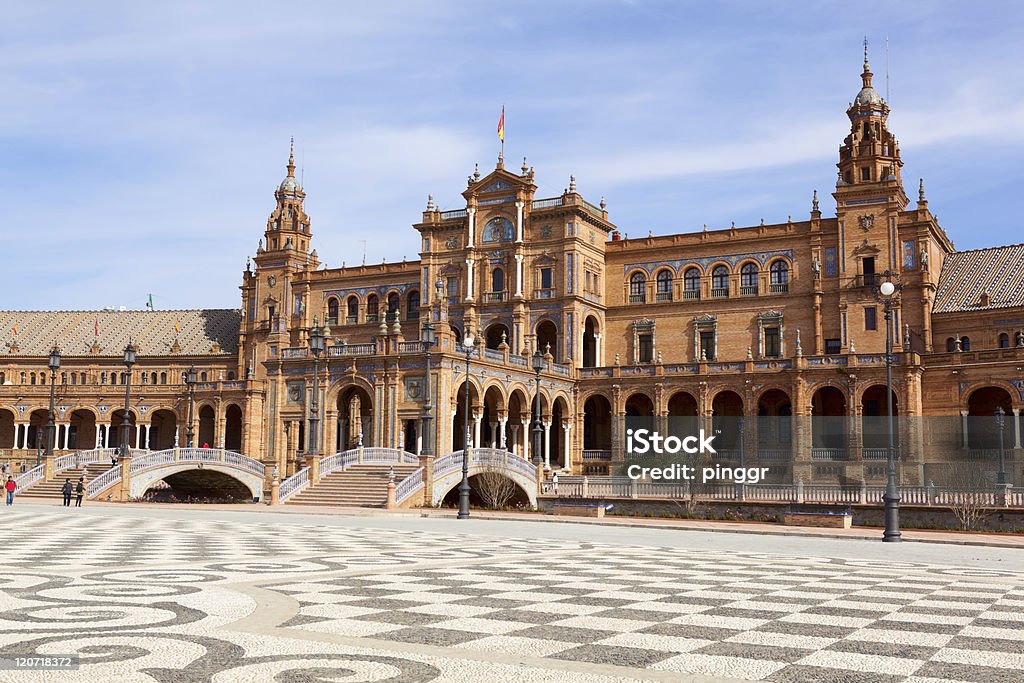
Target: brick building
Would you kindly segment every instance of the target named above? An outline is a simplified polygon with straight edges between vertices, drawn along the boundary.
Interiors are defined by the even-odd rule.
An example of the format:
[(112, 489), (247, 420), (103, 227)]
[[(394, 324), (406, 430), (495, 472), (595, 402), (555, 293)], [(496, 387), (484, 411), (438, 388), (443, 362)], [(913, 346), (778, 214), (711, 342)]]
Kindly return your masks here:
[[(440, 211), (430, 198), (418, 223), (420, 260), (333, 268), (322, 267), (312, 243), (314, 233), (291, 157), (252, 266), (242, 275), (240, 311), (0, 312), (0, 325), (9, 338), (0, 358), (0, 447), (9, 459), (30, 461), (41, 443), (48, 399), (46, 355), (55, 342), (65, 354), (59, 381), (57, 449), (103, 445), (123, 419), (121, 350), (129, 338), (138, 344), (139, 360), (133, 371), (133, 446), (155, 448), (182, 441), (187, 413), (182, 371), (194, 365), (204, 377), (197, 387), (197, 440), (242, 451), (290, 474), (300, 467), (307, 448), (314, 366), (319, 368), (320, 452), (329, 453), (364, 444), (440, 455), (462, 448), (466, 384), (463, 336), (468, 329), (480, 342), (469, 358), (470, 439), (529, 457), (535, 379), (530, 355), (539, 349), (546, 357), (539, 384), (543, 458), (555, 469), (603, 473), (622, 457), (619, 417), (747, 418), (771, 428), (749, 429), (730, 445), (765, 463), (778, 463), (785, 477), (819, 480), (882, 480), (885, 443), (872, 420), (886, 414), (885, 351), (887, 322), (877, 288), (884, 277), (903, 287), (893, 302), (894, 408), (900, 420), (901, 475), (910, 482), (930, 478), (929, 465), (949, 458), (948, 446), (983, 459), (995, 443), (987, 421), (1002, 409), (1014, 481), (1020, 479), (1020, 414), (1024, 401), (1024, 244), (958, 253), (928, 205), (922, 182), (912, 203), (904, 191), (900, 144), (887, 126), (888, 106), (874, 89), (866, 55), (861, 88), (847, 111), (851, 131), (839, 146), (835, 217), (822, 216), (815, 191), (809, 213), (782, 223), (623, 239), (601, 201), (596, 206), (577, 193), (574, 180), (556, 197), (538, 197), (533, 168), (507, 169), (501, 159), (487, 176), (476, 172), (467, 179), (464, 210)], [(327, 350), (316, 362), (309, 351), (310, 332), (318, 322), (327, 333)], [(950, 416), (934, 431), (906, 417)], [(437, 341), (428, 349), (422, 338), (428, 325)]]

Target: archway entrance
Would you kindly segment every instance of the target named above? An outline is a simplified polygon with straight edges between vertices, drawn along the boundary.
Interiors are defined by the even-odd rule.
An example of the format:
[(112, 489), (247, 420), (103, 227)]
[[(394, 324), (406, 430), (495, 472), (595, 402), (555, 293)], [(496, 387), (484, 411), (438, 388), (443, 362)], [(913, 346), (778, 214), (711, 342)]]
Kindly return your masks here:
[(596, 367), (599, 361), (598, 346), (598, 335), (600, 334), (597, 320), (592, 316), (588, 316), (585, 321), (583, 337), (582, 352), (582, 363), (583, 367)]
[(206, 405), (199, 409), (198, 418), (198, 432), (195, 438), (194, 446), (210, 448), (215, 447), (215, 413), (212, 406)]
[[(120, 446), (124, 437), (122, 425), (126, 423), (124, 410), (120, 409), (113, 412), (110, 421), (110, 437), (108, 442), (110, 446), (116, 448)], [(134, 413), (130, 413), (127, 422), (127, 440), (129, 448), (138, 448), (136, 430), (137, 418)]]
[(337, 404), (339, 418), (335, 437), (337, 451), (343, 451), (353, 449), (360, 445), (367, 446), (373, 445), (374, 441), (373, 428), (373, 411), (371, 398), (365, 390), (357, 386), (351, 386), (342, 390), (338, 395)]
[(553, 322), (546, 320), (537, 325), (536, 331), (537, 343), (536, 348), (543, 353), (550, 353), (553, 358), (553, 362), (559, 362), (560, 355), (559, 350), (557, 328)]
[(738, 452), (741, 446), (741, 429), (745, 430), (747, 425), (743, 425), (744, 406), (742, 398), (735, 391), (725, 390), (715, 395), (712, 402), (713, 428), (716, 435), (716, 449), (721, 456), (727, 457), (738, 456)]
[(758, 400), (757, 438), (758, 451), (777, 451), (780, 457), (775, 459), (790, 459), (792, 455), (792, 408), (791, 401), (787, 393), (778, 389), (772, 389), (763, 393)]
[(97, 436), (96, 432), (97, 428), (95, 416), (91, 410), (79, 409), (72, 412), (70, 418), (70, 432), (68, 444), (70, 450), (90, 450), (95, 447)]
[(991, 386), (977, 389), (971, 393), (968, 399), (967, 444), (969, 448), (986, 449), (999, 449), (999, 431), (996, 417), (997, 407), (1003, 410), (1003, 438), (1004, 448), (1011, 449), (1017, 441), (1016, 435), (1017, 427), (1012, 409), (1012, 400), (1010, 394), (1004, 388)]
[(225, 414), (225, 440), (224, 445), (225, 449), (237, 452), (241, 452), (243, 435), (243, 417), (241, 408), (237, 405), (231, 404), (227, 406)]
[[(884, 459), (887, 455), (889, 423), (888, 418), (888, 406), (886, 398), (886, 385), (873, 385), (863, 392), (861, 403), (861, 413), (862, 444), (865, 459)], [(893, 422), (893, 445), (898, 449), (899, 445), (899, 409), (897, 396), (894, 390), (892, 394)]]
[(177, 428), (177, 421), (176, 416), (172, 411), (165, 409), (154, 411), (150, 419), (149, 436), (149, 448), (152, 450), (162, 450), (173, 448), (175, 444)]
[(15, 446), (15, 416), (13, 411), (4, 409), (0, 409), (0, 449), (13, 449)]
[(503, 324), (497, 323), (489, 326), (486, 331), (485, 336), (485, 344), (487, 349), (497, 350), (503, 342), (508, 345), (509, 335), (509, 331), (507, 326)]
[(818, 459), (847, 459), (847, 409), (846, 398), (842, 391), (835, 387), (827, 386), (819, 389), (812, 395), (812, 457)]
[[(452, 451), (464, 450), (466, 443), (466, 414), (465, 410), (466, 390), (467, 385), (464, 381), (457, 390), (455, 398), (454, 415), (452, 423)], [(478, 436), (477, 431), (478, 427), (473, 417), (481, 411), (481, 403), (476, 387), (470, 385), (470, 410), (468, 423), (470, 434), (471, 445), (474, 445)]]
[(251, 502), (254, 496), (243, 483), (228, 474), (208, 469), (191, 469), (170, 475), (150, 486), (143, 496), (145, 500), (153, 502), (224, 503), (234, 503)]

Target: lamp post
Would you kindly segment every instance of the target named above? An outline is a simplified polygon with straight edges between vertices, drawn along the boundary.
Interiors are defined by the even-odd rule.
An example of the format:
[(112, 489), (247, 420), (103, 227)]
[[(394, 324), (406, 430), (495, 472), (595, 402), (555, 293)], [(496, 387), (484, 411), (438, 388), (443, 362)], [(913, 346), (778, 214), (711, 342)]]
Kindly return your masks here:
[(129, 436), (131, 425), (130, 400), (131, 374), (131, 370), (137, 359), (136, 350), (130, 341), (124, 350), (123, 362), (128, 371), (126, 374), (124, 415), (121, 428), (122, 432), (120, 447), (122, 457), (127, 457), (129, 453)]
[(471, 434), (469, 414), (470, 414), (470, 359), (473, 352), (476, 340), (471, 332), (467, 330), (464, 334), (463, 342), (466, 361), (464, 419), (465, 436), (462, 465), (462, 478), (459, 488), (459, 504), (458, 519), (467, 519), (470, 515), (469, 507), (470, 487), (468, 479), (468, 459), (470, 450)]
[(198, 373), (195, 367), (191, 366), (185, 373), (185, 379), (189, 392), (188, 421), (188, 428), (186, 433), (187, 439), (187, 448), (194, 448), (194, 402), (195, 386), (198, 380)]
[(431, 350), (435, 343), (436, 338), (433, 324), (429, 322), (423, 326), (421, 338), (425, 355), (425, 373), (424, 402), (421, 433), (422, 446), (420, 453), (426, 456), (432, 455), (431, 425), (432, 418), (431, 389)]
[(541, 379), (541, 371), (544, 369), (545, 363), (544, 355), (537, 348), (531, 358), (532, 369), (535, 373), (534, 421), (533, 434), (533, 443), (534, 453), (533, 460), (535, 464), (539, 464), (542, 459), (542, 435), (543, 429), (541, 425), (540, 383)]
[[(57, 370), (60, 368), (61, 361), (61, 357), (59, 349), (55, 344), (52, 349), (49, 356), (48, 365), (50, 372), (50, 385), (49, 408), (48, 418), (46, 427), (45, 456), (52, 456), (54, 443), (55, 429), (55, 383)], [(37, 447), (37, 467), (39, 464), (39, 450)]]
[(893, 362), (892, 351), (892, 311), (894, 302), (902, 288), (902, 284), (894, 282), (894, 274), (888, 270), (880, 275), (876, 296), (883, 303), (886, 333), (885, 356), (887, 399), (887, 483), (883, 499), (885, 504), (883, 542), (901, 542), (901, 533), (899, 527), (899, 510), (900, 496), (896, 484), (896, 472), (894, 438), (894, 422), (892, 392), (892, 366)]
[(319, 455), (318, 429), (320, 420), (319, 413), (319, 357), (325, 348), (325, 337), (323, 329), (319, 325), (315, 317), (313, 327), (310, 333), (309, 346), (314, 358), (314, 372), (312, 397), (310, 407), (311, 413), (309, 419), (309, 436), (307, 452), (314, 455)]
[(1002, 409), (1001, 405), (996, 405), (995, 410), (995, 425), (999, 431), (999, 472), (996, 476), (995, 483), (1001, 485), (1007, 483), (1007, 474), (1006, 451), (1002, 437), (1002, 430), (1006, 429), (1007, 412)]

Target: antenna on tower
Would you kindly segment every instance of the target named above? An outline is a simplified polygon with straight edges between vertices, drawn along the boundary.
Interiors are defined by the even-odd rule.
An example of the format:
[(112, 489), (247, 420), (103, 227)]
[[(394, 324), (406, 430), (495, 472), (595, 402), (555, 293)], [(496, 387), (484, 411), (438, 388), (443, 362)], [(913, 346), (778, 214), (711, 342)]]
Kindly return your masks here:
[(304, 145), (301, 150), (300, 169), (300, 187), (304, 189)]
[(361, 243), (363, 247), (362, 261), (362, 265), (366, 265), (366, 251), (367, 241), (365, 240), (360, 240)]
[(891, 107), (890, 98), (890, 87), (889, 64), (889, 49), (888, 38), (886, 35), (885, 42), (885, 54), (886, 58), (885, 62), (886, 74), (886, 91), (885, 100)]

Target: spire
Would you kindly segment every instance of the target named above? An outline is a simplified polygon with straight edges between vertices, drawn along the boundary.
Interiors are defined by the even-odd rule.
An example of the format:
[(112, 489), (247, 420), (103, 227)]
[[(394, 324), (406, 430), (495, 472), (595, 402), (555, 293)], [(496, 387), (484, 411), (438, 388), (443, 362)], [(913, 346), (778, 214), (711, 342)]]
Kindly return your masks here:
[(923, 178), (920, 178), (919, 183), (919, 203), (925, 203), (926, 201), (925, 191), (924, 187)]
[(288, 171), (288, 177), (294, 177), (295, 164), (294, 159), (294, 137), (292, 137), (290, 141), (290, 150), (288, 163), (287, 167)]
[(872, 86), (871, 80), (873, 75), (870, 69), (868, 57), (868, 41), (865, 35), (864, 42), (864, 56), (862, 77), (863, 87), (867, 88)]
[(812, 203), (812, 211), (819, 212), (819, 202), (816, 188), (813, 192)]

